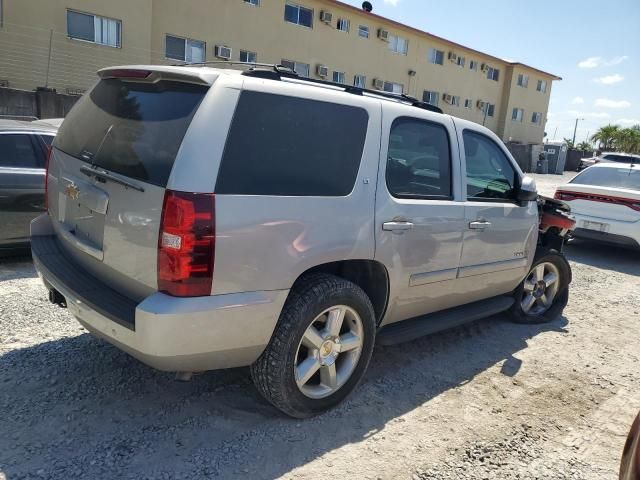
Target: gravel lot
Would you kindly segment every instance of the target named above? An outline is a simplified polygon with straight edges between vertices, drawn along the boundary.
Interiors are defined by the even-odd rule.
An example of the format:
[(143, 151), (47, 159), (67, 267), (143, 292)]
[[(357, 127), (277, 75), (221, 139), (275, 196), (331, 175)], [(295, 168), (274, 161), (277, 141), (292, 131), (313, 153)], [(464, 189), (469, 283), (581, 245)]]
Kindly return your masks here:
[[(187, 383), (175, 382), (172, 375), (149, 369), (108, 344), (89, 336), (66, 311), (50, 304), (28, 258), (2, 261), (0, 268), (0, 479), (30, 478), (244, 478), (497, 479), (617, 479), (617, 466), (627, 430), (640, 407), (640, 351), (637, 334), (640, 321), (640, 253), (579, 242), (566, 248), (574, 274), (570, 302), (563, 317), (548, 325), (524, 326), (511, 324), (498, 316), (400, 346), (377, 348), (366, 379), (346, 404), (322, 416), (305, 421), (285, 419), (259, 397), (244, 369), (204, 373)], [(563, 177), (537, 176), (540, 189), (550, 194)]]

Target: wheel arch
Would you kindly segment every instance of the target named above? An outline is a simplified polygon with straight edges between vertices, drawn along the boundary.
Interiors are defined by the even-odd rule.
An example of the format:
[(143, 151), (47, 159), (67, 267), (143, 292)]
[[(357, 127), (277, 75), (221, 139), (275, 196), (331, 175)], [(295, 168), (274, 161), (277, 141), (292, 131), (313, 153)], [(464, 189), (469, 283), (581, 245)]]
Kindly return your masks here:
[(300, 282), (310, 275), (321, 273), (325, 273), (337, 276), (352, 282), (362, 288), (369, 298), (373, 306), (376, 319), (376, 324), (379, 325), (384, 317), (387, 308), (389, 297), (389, 275), (385, 266), (380, 262), (373, 260), (343, 260), (317, 265), (308, 269), (298, 276), (294, 283), (292, 290)]

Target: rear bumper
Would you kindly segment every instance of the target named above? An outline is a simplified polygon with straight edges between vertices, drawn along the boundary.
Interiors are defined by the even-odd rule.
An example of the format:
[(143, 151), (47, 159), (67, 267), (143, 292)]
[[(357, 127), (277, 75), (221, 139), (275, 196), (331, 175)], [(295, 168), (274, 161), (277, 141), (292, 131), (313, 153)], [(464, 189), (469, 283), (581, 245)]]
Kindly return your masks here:
[(52, 230), (49, 215), (42, 215), (32, 222), (32, 253), (36, 269), (47, 287), (57, 289), (65, 298), (68, 309), (91, 333), (106, 340), (152, 367), (167, 371), (200, 371), (249, 365), (256, 360), (268, 344), (289, 290), (249, 292), (205, 297), (177, 298), (158, 292), (137, 303), (121, 295), (80, 269), (61, 250)]
[[(640, 248), (640, 222), (619, 221), (571, 212), (576, 220), (576, 227), (572, 235), (577, 238), (599, 241), (605, 243), (630, 247), (635, 248)], [(583, 228), (585, 219), (587, 221), (609, 224), (608, 232), (604, 232)]]

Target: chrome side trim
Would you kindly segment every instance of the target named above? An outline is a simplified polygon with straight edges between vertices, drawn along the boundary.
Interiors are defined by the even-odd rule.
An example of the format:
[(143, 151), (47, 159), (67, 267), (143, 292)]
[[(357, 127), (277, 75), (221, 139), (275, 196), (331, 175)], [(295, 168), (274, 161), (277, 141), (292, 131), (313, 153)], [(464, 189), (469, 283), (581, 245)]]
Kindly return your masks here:
[(513, 269), (526, 268), (528, 264), (528, 259), (526, 258), (520, 258), (494, 262), (477, 265), (462, 267), (459, 270), (458, 278), (462, 278), (507, 270)]
[(410, 287), (433, 283), (450, 280), (455, 280), (457, 275), (458, 269), (454, 267), (453, 269), (449, 269), (431, 272), (422, 273), (414, 274), (410, 276), (409, 285)]

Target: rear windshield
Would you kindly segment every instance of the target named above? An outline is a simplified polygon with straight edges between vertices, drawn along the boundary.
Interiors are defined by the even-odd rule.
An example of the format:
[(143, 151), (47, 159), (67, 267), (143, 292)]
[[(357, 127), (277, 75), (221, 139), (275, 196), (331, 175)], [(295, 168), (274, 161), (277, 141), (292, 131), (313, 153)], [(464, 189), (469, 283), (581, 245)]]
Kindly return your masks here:
[(640, 157), (636, 157), (624, 155), (608, 154), (606, 154), (602, 157), (606, 160), (622, 163), (627, 163), (636, 162), (640, 161)]
[(640, 190), (640, 168), (636, 167), (616, 168), (605, 168), (593, 167), (585, 170), (569, 183), (615, 188), (620, 188), (636, 190)]
[(295, 97), (244, 91), (240, 97), (228, 136), (216, 185), (216, 194), (289, 196), (346, 196), (352, 191), (360, 164), (368, 125), (368, 112), (362, 108)]
[(118, 79), (107, 79), (99, 82), (91, 92), (80, 99), (64, 121), (54, 142), (55, 147), (79, 159), (117, 173), (142, 181), (161, 186), (166, 186), (176, 155), (191, 120), (208, 89), (206, 87), (171, 81), (161, 81), (153, 84), (129, 82)]

